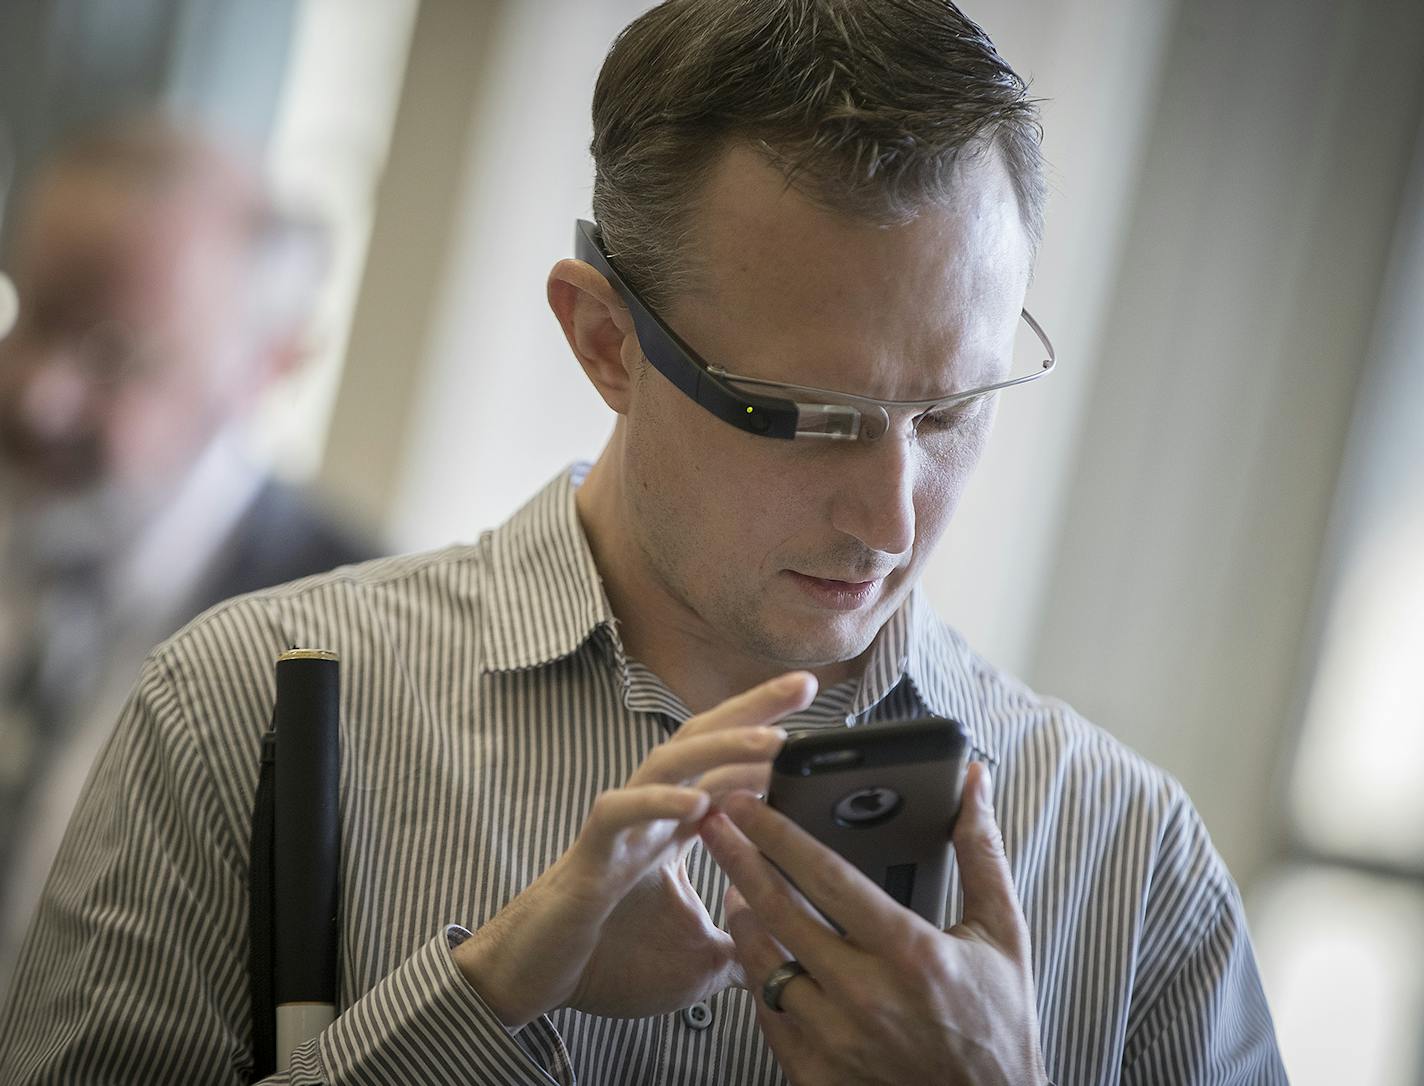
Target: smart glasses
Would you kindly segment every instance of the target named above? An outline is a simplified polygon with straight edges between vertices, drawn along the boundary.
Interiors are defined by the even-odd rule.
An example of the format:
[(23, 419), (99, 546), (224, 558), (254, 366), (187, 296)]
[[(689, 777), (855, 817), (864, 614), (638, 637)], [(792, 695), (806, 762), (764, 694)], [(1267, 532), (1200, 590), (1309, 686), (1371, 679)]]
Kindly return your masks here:
[(810, 438), (874, 441), (890, 430), (890, 415), (934, 416), (956, 408), (962, 416), (966, 407), (999, 390), (1037, 380), (1052, 371), (1056, 364), (1056, 354), (1045, 332), (1025, 309), (1020, 317), (1047, 357), (1027, 371), (1001, 381), (930, 400), (902, 401), (881, 400), (830, 390), (739, 376), (704, 361), (661, 318), (624, 279), (604, 251), (596, 224), (578, 219), (575, 234), (575, 255), (607, 277), (628, 307), (644, 355), (659, 372), (694, 401), (720, 419), (751, 434), (782, 439)]

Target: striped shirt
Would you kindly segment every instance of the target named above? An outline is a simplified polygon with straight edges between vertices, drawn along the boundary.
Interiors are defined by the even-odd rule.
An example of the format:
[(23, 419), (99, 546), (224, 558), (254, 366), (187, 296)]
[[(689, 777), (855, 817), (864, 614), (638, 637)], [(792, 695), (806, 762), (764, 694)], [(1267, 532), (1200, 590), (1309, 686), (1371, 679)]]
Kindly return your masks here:
[[(619, 786), (690, 713), (653, 673), (626, 657), (573, 503), (580, 467), (553, 482), (507, 523), (471, 545), (351, 567), (224, 603), (154, 651), (81, 799), (22, 953), (15, 987), (0, 1019), (0, 1082), (244, 1083), (251, 1041), (247, 953), (247, 854), (261, 739), (271, 713), (274, 658), (292, 644), (333, 649), (342, 657), (340, 1005), (337, 1021), (296, 1053), (288, 1083), (573, 1084), (588, 1086), (771, 1084), (786, 1081), (757, 1028), (749, 994), (738, 989), (662, 1017), (617, 1021), (559, 1009), (514, 1032), (503, 1027), (457, 970), (450, 951), (568, 849), (599, 791)], [(838, 728), (927, 713), (959, 719), (996, 778), (995, 807), (1031, 936), (1042, 1044), (1048, 1075), (1060, 1084), (1285, 1082), (1237, 891), (1180, 785), (1059, 703), (1042, 698), (983, 662), (914, 595), (878, 635), (863, 677), (824, 690), (789, 728)], [(724, 876), (698, 847), (688, 872), (715, 920), (720, 921)], [(951, 879), (948, 920), (963, 914), (957, 874)]]

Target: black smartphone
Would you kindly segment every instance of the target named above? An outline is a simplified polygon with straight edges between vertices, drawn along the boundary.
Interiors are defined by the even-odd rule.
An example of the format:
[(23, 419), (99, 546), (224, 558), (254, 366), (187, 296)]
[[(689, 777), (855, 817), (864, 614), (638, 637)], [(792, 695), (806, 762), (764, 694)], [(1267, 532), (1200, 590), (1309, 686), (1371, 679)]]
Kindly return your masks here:
[(967, 736), (959, 722), (938, 718), (920, 719), (798, 734), (788, 738), (774, 763), (766, 802), (857, 867), (898, 902), (939, 927), (944, 927), (952, 830), (960, 806), (969, 748)]

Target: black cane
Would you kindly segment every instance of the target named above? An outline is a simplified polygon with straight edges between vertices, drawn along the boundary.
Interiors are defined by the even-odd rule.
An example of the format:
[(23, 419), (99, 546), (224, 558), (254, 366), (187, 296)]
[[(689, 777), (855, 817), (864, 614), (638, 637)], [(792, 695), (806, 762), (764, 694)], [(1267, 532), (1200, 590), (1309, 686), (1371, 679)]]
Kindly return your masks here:
[[(339, 663), (336, 654), (321, 650), (295, 649), (281, 654), (276, 665), (276, 694), (272, 731), (263, 743), (265, 790), (261, 779), (254, 825), (252, 913), (255, 1075), (287, 1070), (292, 1052), (331, 1023), (336, 1015), (338, 974), (339, 828)], [(271, 841), (270, 868), (258, 853), (261, 838)], [(269, 984), (260, 974), (263, 956), (271, 971)], [(270, 870), (270, 884), (259, 885)]]

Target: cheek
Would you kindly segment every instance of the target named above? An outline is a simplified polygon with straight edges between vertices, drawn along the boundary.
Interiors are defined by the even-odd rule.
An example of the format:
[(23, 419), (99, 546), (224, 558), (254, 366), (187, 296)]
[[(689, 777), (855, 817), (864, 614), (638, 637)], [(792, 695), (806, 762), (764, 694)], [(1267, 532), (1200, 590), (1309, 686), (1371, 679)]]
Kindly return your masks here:
[[(696, 580), (714, 579), (732, 563), (743, 570), (760, 565), (775, 548), (807, 525), (815, 504), (813, 484), (825, 475), (804, 467), (787, 443), (742, 434), (668, 387), (649, 396), (646, 388), (626, 420), (630, 478), (635, 489), (644, 533), (673, 548)], [(676, 399), (658, 394), (667, 391)]]
[(790, 457), (773, 455), (750, 465), (738, 488), (734, 513), (743, 537), (738, 559), (750, 573), (763, 579), (774, 576), (788, 564), (793, 565), (810, 555), (822, 553), (831, 534), (829, 505), (817, 497), (817, 487), (824, 487), (824, 476), (799, 471), (785, 463)]
[(201, 391), (180, 384), (128, 389), (118, 396), (103, 420), (103, 437), (113, 474), (119, 481), (154, 482), (168, 479), (188, 463), (214, 431), (217, 423), (211, 405)]
[(916, 489), (915, 502), (916, 528), (916, 549), (919, 557), (924, 557), (936, 543), (951, 519), (963, 490), (964, 478), (963, 474), (944, 464), (936, 464), (922, 473)]
[(939, 455), (925, 458), (916, 483), (916, 543), (922, 557), (933, 547), (948, 525), (987, 443), (992, 427), (993, 413), (989, 412), (971, 432)]
[(679, 395), (656, 374), (646, 374), (637, 378), (628, 413), (622, 423), (625, 429), (630, 484), (639, 503), (652, 503), (664, 509), (675, 507), (683, 513), (693, 514), (706, 496), (709, 481), (715, 483), (715, 472), (710, 471), (698, 432), (699, 421), (686, 408), (675, 396)]

